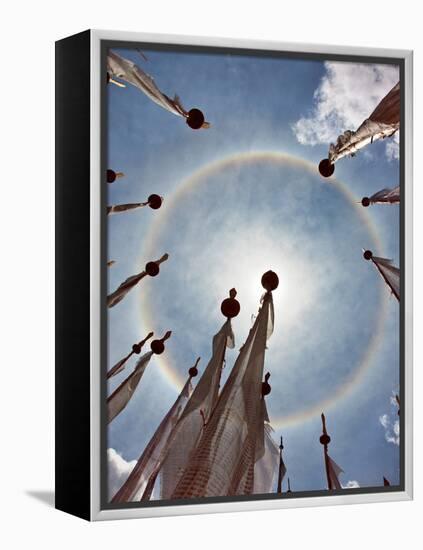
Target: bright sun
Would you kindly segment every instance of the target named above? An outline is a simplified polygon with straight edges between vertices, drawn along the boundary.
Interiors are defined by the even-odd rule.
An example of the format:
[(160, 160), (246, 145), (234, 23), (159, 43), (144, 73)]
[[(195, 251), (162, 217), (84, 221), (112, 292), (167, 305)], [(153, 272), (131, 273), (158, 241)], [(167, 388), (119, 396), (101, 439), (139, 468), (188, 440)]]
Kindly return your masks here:
[(276, 242), (270, 238), (256, 232), (244, 234), (234, 242), (232, 239), (225, 255), (228, 259), (223, 268), (219, 266), (219, 273), (209, 272), (208, 280), (215, 281), (220, 295), (225, 295), (230, 287), (235, 286), (241, 306), (240, 320), (242, 324), (251, 322), (251, 314), (257, 313), (260, 298), (264, 291), (260, 283), (262, 275), (269, 270), (276, 272), (279, 278), (279, 286), (273, 293), (274, 302), (277, 319), (282, 320), (284, 331), (294, 328), (312, 305), (317, 295), (318, 278), (313, 277), (313, 271), (305, 258), (301, 258), (295, 252), (295, 246), (289, 240)]

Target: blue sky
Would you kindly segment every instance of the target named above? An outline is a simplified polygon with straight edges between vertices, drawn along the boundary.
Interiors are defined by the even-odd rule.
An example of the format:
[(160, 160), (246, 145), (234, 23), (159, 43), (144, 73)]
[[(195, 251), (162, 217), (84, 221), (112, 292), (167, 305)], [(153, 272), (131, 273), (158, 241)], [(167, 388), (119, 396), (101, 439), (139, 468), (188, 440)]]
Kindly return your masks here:
[[(281, 287), (275, 291), (275, 331), (268, 345), (265, 369), (271, 371), (272, 392), (266, 400), (277, 438), (284, 436), (285, 460), (294, 490), (325, 489), (322, 449), (318, 441), (321, 431), (319, 404), (331, 399), (357, 370), (380, 321), (379, 342), (357, 383), (324, 410), (331, 439), (330, 454), (343, 469), (341, 482), (356, 481), (362, 486), (381, 485), (383, 475), (394, 484), (399, 482), (399, 446), (387, 440), (379, 418), (385, 414), (385, 427), (396, 421), (396, 407), (389, 402), (393, 391), (399, 391), (399, 307), (370, 264), (362, 259), (361, 249), (374, 246), (368, 226), (372, 226), (381, 246), (380, 254), (399, 262), (399, 209), (395, 206), (374, 206), (366, 210), (348, 200), (344, 192), (300, 163), (272, 162), (259, 156), (236, 165), (226, 165), (202, 178), (176, 201), (175, 194), (194, 173), (211, 164), (241, 153), (281, 152), (316, 165), (327, 155), (328, 140), (347, 128), (354, 129), (398, 79), (397, 68), (245, 56), (158, 52), (143, 50), (149, 61), (144, 61), (136, 50), (116, 50), (141, 66), (168, 96), (178, 93), (185, 108), (200, 107), (212, 125), (209, 130), (192, 131), (181, 119), (155, 105), (136, 88), (108, 85), (108, 167), (125, 172), (125, 177), (108, 186), (108, 204), (143, 201), (153, 192), (166, 197), (161, 210), (144, 209), (109, 217), (108, 255), (117, 262), (109, 271), (109, 290), (114, 290), (123, 279), (143, 269), (145, 263), (168, 252), (170, 256), (157, 278), (145, 280), (109, 313), (109, 368), (151, 329), (161, 336), (168, 329), (173, 330), (163, 362), (154, 357), (128, 407), (109, 425), (108, 444), (128, 462), (137, 458), (177, 395), (177, 387), (171, 383), (163, 367), (164, 361), (181, 380), (197, 356), (201, 356), (200, 373), (209, 359), (212, 337), (223, 322), (219, 306), (231, 287), (238, 288), (241, 314), (232, 322), (238, 346), (227, 354), (226, 378), (256, 312), (261, 294), (260, 274), (270, 268), (278, 272)], [(359, 200), (382, 188), (398, 186), (399, 170), (396, 141), (376, 143), (352, 159), (341, 159), (336, 166), (336, 179)], [(132, 363), (109, 384), (111, 392), (133, 368)], [(302, 414), (314, 406), (313, 415)]]

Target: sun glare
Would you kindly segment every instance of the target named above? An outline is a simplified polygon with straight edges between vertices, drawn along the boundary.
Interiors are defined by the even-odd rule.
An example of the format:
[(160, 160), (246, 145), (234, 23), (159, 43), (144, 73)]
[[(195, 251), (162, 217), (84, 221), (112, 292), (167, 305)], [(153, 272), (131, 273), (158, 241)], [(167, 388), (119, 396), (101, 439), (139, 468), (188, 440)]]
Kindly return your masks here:
[(207, 276), (210, 281), (218, 281), (220, 294), (224, 293), (230, 288), (235, 287), (238, 293), (237, 297), (241, 305), (240, 323), (251, 324), (251, 315), (256, 314), (260, 303), (260, 298), (265, 291), (261, 285), (261, 278), (264, 273), (269, 270), (275, 271), (279, 279), (279, 286), (273, 293), (275, 313), (285, 331), (295, 326), (312, 306), (317, 294), (318, 279), (312, 276), (313, 270), (306, 258), (302, 258), (294, 253), (296, 243), (282, 242), (277, 243), (272, 240), (261, 235), (244, 235), (238, 242), (231, 242), (230, 247), (232, 252), (227, 254), (228, 260), (223, 270), (219, 267), (219, 273), (214, 273), (212, 269)]

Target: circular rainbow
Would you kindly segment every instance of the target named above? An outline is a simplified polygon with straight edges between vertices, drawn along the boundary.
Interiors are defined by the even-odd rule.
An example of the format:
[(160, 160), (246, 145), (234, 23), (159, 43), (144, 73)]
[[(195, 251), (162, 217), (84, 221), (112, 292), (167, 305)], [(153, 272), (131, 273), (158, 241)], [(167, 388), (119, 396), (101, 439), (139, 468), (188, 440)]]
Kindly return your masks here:
[[(156, 243), (166, 223), (168, 213), (196, 186), (209, 177), (215, 175), (228, 168), (262, 162), (284, 166), (299, 167), (314, 175), (319, 175), (317, 167), (312, 163), (300, 158), (280, 152), (270, 151), (252, 151), (233, 154), (222, 159), (216, 160), (202, 167), (180, 182), (173, 193), (166, 198), (166, 209), (156, 219), (152, 224), (143, 243), (144, 257), (154, 257), (157, 251)], [(370, 365), (375, 352), (382, 339), (384, 323), (387, 311), (388, 299), (384, 287), (380, 285), (378, 312), (374, 330), (358, 365), (355, 366), (347, 380), (328, 397), (311, 406), (286, 416), (271, 419), (273, 427), (277, 429), (282, 427), (304, 422), (326, 410), (332, 407), (343, 397), (356, 387)], [(349, 190), (347, 186), (334, 177), (327, 183), (336, 191), (341, 194), (353, 209), (366, 229), (369, 236), (370, 245), (377, 255), (381, 255), (382, 243), (367, 211), (360, 206), (357, 197)], [(156, 359), (167, 382), (179, 391), (185, 382), (183, 375), (174, 370), (169, 359), (169, 353)], [(148, 295), (144, 295), (141, 307), (142, 320), (150, 326), (155, 326)]]

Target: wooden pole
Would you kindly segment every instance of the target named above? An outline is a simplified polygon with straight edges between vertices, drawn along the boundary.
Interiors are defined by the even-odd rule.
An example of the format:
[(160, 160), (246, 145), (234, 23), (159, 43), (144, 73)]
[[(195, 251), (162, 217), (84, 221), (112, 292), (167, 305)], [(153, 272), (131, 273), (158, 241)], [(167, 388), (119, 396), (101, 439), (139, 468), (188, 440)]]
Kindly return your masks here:
[(328, 490), (332, 490), (332, 483), (329, 471), (329, 466), (328, 445), (331, 439), (329, 435), (327, 434), (325, 416), (322, 412), (321, 416), (322, 422), (322, 430), (323, 432), (320, 438), (320, 442), (324, 448), (324, 455), (326, 474), (328, 486)]
[(280, 452), (279, 469), (278, 478), (277, 493), (280, 494), (282, 493), (282, 465), (283, 461), (282, 456), (282, 452), (284, 447), (283, 444), (283, 439), (281, 435), (279, 450), (280, 448)]

